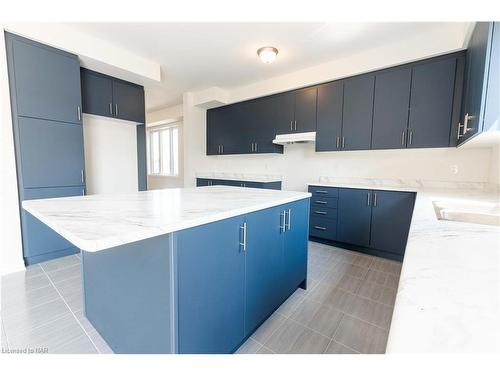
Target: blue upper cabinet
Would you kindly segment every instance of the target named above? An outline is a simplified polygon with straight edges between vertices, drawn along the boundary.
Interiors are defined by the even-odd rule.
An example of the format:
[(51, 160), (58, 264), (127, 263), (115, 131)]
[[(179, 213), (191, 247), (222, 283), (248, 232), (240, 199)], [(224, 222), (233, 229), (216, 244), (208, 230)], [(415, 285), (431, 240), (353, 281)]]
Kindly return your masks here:
[(112, 78), (96, 72), (81, 67), (82, 104), (83, 106), (83, 112), (96, 115), (112, 117), (114, 115), (113, 98), (113, 83)]
[(370, 148), (371, 142), (371, 137), (374, 91), (375, 78), (373, 74), (349, 79), (344, 82), (343, 116), (342, 135), (342, 139), (341, 146), (343, 150), (365, 150)]
[(135, 122), (141, 124), (145, 124), (145, 112), (144, 91), (143, 87), (135, 84), (83, 68), (81, 70), (81, 78), (83, 98), (83, 112), (91, 114), (120, 119)]
[(341, 149), (342, 123), (343, 94), (344, 86), (343, 81), (336, 81), (318, 86), (317, 101), (317, 108), (316, 151), (337, 151)]
[(78, 57), (60, 50), (55, 49), (12, 34), (5, 34), (11, 38), (6, 42), (11, 44), (11, 54), (10, 58), (12, 62), (13, 74), (15, 81), (15, 99), (17, 115), (42, 119), (81, 124), (81, 92), (79, 72), (80, 68)]
[(415, 66), (412, 71), (410, 110), (407, 143), (407, 148), (419, 148), (448, 147), (450, 144), (450, 134), (451, 128), (455, 88), (455, 81), (457, 62), (456, 57), (451, 57), (443, 59), (433, 60), (421, 65)]
[(288, 134), (293, 132), (294, 127), (295, 105), (295, 92), (291, 91), (269, 97), (272, 108), (272, 115), (271, 119), (274, 124), (276, 134)]
[(299, 133), (316, 131), (316, 119), (317, 97), (317, 87), (311, 87), (309, 88), (300, 89), (295, 91), (295, 107), (293, 127), (292, 132)]
[(373, 115), (373, 125), (371, 149), (391, 149), (404, 148), (406, 145), (406, 140), (408, 121), (408, 113), (410, 97), (411, 73), (411, 68), (390, 70), (376, 75)]
[(115, 79), (113, 81), (113, 91), (114, 113), (115, 118), (131, 121), (138, 123), (145, 123), (145, 112), (144, 91), (143, 87), (127, 82)]
[(177, 245), (179, 249), (177, 253), (178, 305), (178, 335), (179, 339), (178, 348), (179, 353), (230, 353), (240, 344), (244, 337), (245, 281), (245, 253), (240, 244), (243, 234), (240, 228), (244, 222), (243, 217), (240, 216), (177, 232)]
[(458, 143), (461, 144), (482, 131), (498, 127), (500, 100), (499, 92), (500, 80), (499, 76), (500, 66), (500, 22), (478, 22), (473, 31), (469, 43), (466, 56), (466, 74), (462, 107), (462, 115), (460, 121), (460, 128), (458, 132)]
[(84, 151), (82, 126), (67, 123), (24, 117), (19, 117), (18, 121), (19, 137), (19, 156), (21, 160), (21, 166), (18, 170), (22, 177), (23, 188), (30, 188), (68, 186), (77, 186), (84, 185)]

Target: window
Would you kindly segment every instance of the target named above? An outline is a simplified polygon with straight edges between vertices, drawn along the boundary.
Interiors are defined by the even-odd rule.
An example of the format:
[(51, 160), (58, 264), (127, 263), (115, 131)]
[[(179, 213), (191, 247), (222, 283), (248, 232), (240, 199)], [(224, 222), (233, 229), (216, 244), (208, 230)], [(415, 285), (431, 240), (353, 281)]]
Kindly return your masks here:
[(178, 135), (179, 131), (178, 124), (171, 124), (173, 125), (155, 127), (149, 130), (149, 136), (148, 141), (149, 145), (148, 152), (149, 157), (148, 166), (148, 173), (152, 175), (177, 176), (178, 174), (178, 154), (179, 150), (178, 141)]

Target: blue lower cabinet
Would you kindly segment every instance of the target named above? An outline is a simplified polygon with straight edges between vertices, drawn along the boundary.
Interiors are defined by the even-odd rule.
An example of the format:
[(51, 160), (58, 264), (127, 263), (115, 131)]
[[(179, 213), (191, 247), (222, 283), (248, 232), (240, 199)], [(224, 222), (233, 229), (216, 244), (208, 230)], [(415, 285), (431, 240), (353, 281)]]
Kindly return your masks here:
[(178, 297), (178, 353), (231, 353), (265, 321), (294, 290), (301, 286), (305, 287), (307, 267), (307, 250), (309, 199), (298, 201), (178, 232), (175, 237), (177, 259)]
[(244, 222), (243, 217), (236, 217), (177, 232), (178, 321), (178, 353), (230, 353), (240, 344), (244, 337), (245, 281), (245, 254), (240, 244), (242, 233), (241, 227)]
[(371, 206), (371, 190), (359, 189), (339, 188), (338, 219), (337, 235), (338, 241), (360, 246), (369, 246), (370, 240)]
[(284, 205), (285, 209), (284, 218), (284, 224), (285, 228), (284, 237), (284, 270), (282, 295), (285, 299), (294, 291), (298, 288), (300, 284), (305, 283), (307, 272), (307, 260), (309, 217), (308, 216), (310, 200), (306, 199)]
[(337, 219), (332, 219), (314, 216), (311, 215), (310, 221), (309, 232), (310, 236), (312, 236), (329, 240), (337, 240)]
[[(24, 255), (27, 263), (31, 264), (69, 254), (78, 251), (73, 245), (53, 230), (23, 209), (21, 216), (22, 224), (22, 232)], [(31, 189), (24, 189), (22, 193), (24, 200), (74, 196), (83, 195), (85, 187), (81, 186), (79, 187), (51, 188)]]
[(373, 202), (371, 226), (370, 247), (376, 249), (396, 254), (403, 255), (405, 249), (409, 231), (415, 198), (415, 194), (410, 192), (384, 191), (373, 190)]
[(283, 244), (284, 224), (284, 208), (280, 206), (246, 215), (246, 247), (245, 251), (246, 263), (246, 303), (245, 326), (245, 335), (251, 334), (277, 307), (281, 301), (283, 279), (285, 275), (284, 270), (284, 248)]

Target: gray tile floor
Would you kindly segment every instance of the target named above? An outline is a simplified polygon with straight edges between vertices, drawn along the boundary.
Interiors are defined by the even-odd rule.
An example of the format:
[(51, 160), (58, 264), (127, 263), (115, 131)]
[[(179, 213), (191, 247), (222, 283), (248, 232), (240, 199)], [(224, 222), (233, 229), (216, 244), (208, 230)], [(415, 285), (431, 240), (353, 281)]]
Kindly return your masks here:
[[(307, 291), (299, 289), (241, 346), (237, 353), (384, 353), (389, 330), (401, 263), (391, 261), (316, 243), (309, 242), (308, 287)], [(74, 255), (32, 266), (25, 271), (3, 277), (1, 301), (2, 331), (1, 343), (3, 349), (28, 349), (45, 351), (51, 353), (113, 353), (109, 347), (83, 315), (80, 257)]]

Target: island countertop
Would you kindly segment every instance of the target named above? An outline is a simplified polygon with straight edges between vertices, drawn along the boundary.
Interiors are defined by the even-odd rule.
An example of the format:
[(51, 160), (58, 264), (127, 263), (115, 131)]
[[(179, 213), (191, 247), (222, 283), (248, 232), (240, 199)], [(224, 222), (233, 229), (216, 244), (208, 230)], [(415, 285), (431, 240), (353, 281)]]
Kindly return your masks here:
[(93, 252), (165, 234), (256, 211), (310, 197), (311, 193), (221, 186), (206, 186), (208, 187), (166, 189), (124, 194), (106, 194), (23, 201), (21, 207), (58, 233), (74, 245), (82, 250)]

